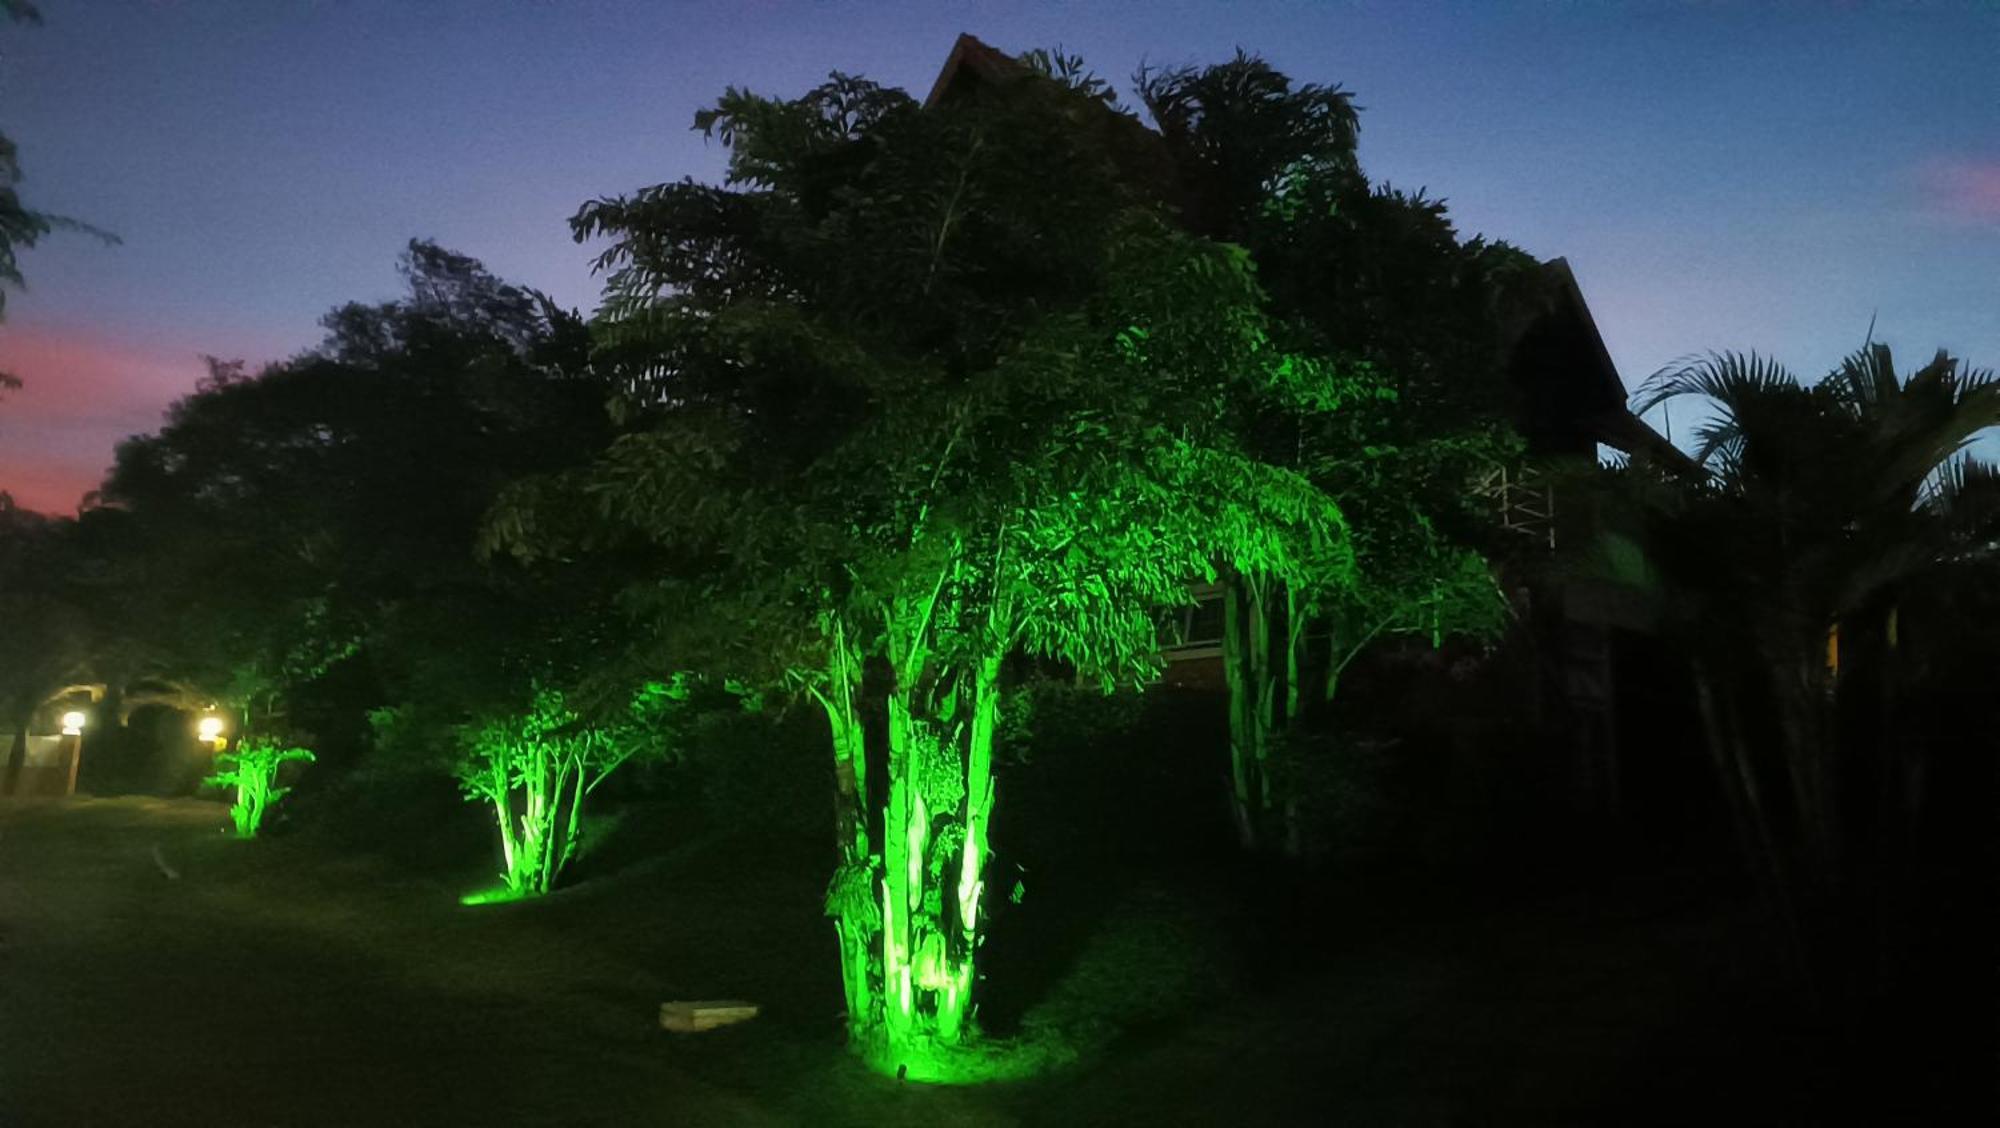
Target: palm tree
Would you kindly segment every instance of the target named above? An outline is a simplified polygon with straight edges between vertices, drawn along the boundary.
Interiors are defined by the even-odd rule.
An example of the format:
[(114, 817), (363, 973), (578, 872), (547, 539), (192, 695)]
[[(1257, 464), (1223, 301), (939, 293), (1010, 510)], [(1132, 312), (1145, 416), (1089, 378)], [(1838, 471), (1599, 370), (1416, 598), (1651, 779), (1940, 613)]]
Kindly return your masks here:
[(1714, 354), (1673, 364), (1651, 378), (1635, 406), (1640, 412), (1684, 396), (1706, 400), (1708, 418), (1695, 432), (1698, 477), (1642, 468), (1628, 475), (1633, 530), (1668, 623), (1688, 641), (1707, 742), (1755, 876), (1784, 921), (1795, 967), (1818, 989), (1839, 966), (1827, 942), (1849, 933), (1862, 904), (1860, 876), (1878, 871), (1861, 853), (1908, 810), (1865, 809), (1862, 798), (1891, 803), (1899, 788), (1869, 789), (1866, 768), (1895, 768), (1898, 743), (1885, 715), (1893, 706), (1899, 631), (1897, 609), (1908, 587), (1953, 560), (1994, 551), (2000, 502), (1993, 469), (1971, 459), (1966, 447), (1982, 429), (2000, 424), (2000, 381), (1941, 352), (1917, 371), (1898, 377), (1888, 346), (1871, 343), (1810, 387), (1756, 354)]

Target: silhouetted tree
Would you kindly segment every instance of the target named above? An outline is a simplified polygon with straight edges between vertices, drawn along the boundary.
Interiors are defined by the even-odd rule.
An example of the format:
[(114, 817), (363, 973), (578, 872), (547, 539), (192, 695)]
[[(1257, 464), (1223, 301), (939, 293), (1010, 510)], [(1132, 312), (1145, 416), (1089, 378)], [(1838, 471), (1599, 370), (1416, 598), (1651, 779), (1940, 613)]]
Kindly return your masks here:
[(378, 305), (349, 304), (327, 315), (328, 338), (320, 348), (251, 375), (237, 362), (216, 362), (196, 392), (173, 406), (161, 432), (123, 442), (98, 500), (134, 537), (131, 622), (178, 677), (198, 683), (258, 723), (278, 723), (288, 692), (364, 656), (378, 675), (436, 666), (426, 655), (457, 651), (472, 637), (484, 635), (493, 646), (459, 653), (458, 664), (485, 672), (514, 650), (498, 641), (503, 625), (519, 638), (534, 636), (540, 598), (476, 563), (471, 546), (482, 515), (503, 482), (558, 467), (603, 446), (603, 388), (591, 375), (583, 323), (542, 296), (494, 278), (472, 259), (414, 240), (402, 261), (410, 296)]
[[(4, 133), (0, 133), (0, 319), (5, 317), (8, 286), (20, 287), (24, 280), (18, 264), (18, 252), (33, 247), (45, 236), (58, 229), (86, 232), (108, 242), (117, 242), (114, 236), (76, 220), (43, 212), (27, 206), (20, 198), (17, 187), (21, 179), (17, 147)], [(40, 10), (24, 0), (0, 0), (0, 21), (25, 24), (40, 24)], [(20, 380), (13, 375), (0, 370), (0, 393), (20, 388)]]
[(93, 624), (81, 599), (75, 571), (74, 522), (46, 517), (17, 508), (8, 495), (0, 491), (0, 623), (4, 623), (4, 655), (0, 655), (0, 717), (11, 737), (0, 794), (13, 794), (25, 762), (28, 731), (34, 713), (53, 696), (87, 676)]
[(1752, 355), (1719, 354), (1682, 363), (1655, 374), (1640, 399), (1641, 410), (1681, 397), (1699, 397), (1712, 414), (1694, 433), (1701, 478), (1638, 471), (1627, 474), (1626, 575), (1655, 589), (1667, 618), (1692, 653), (1707, 743), (1753, 872), (1782, 920), (1797, 967), (1829, 1003), (1850, 997), (1846, 983), (1873, 959), (1852, 946), (1874, 930), (1865, 924), (1866, 899), (1880, 890), (1879, 848), (1909, 826), (1912, 765), (1894, 724), (1860, 725), (1852, 705), (1893, 702), (1902, 673), (1899, 608), (1913, 592), (2000, 549), (2000, 478), (1964, 453), (1977, 431), (2000, 423), (2000, 382), (1942, 353), (1914, 372), (1899, 377), (1887, 346), (1859, 350), (1818, 383), (1806, 386), (1777, 364)]

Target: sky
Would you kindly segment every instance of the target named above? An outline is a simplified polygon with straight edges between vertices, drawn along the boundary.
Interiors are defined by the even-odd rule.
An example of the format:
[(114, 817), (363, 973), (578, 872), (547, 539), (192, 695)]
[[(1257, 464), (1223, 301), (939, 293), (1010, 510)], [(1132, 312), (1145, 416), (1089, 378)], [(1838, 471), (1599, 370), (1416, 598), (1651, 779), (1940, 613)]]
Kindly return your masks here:
[(340, 303), (397, 296), (396, 256), (410, 237), (432, 238), (587, 313), (597, 300), (588, 247), (571, 242), (565, 221), (583, 201), (681, 177), (717, 178), (723, 154), (689, 129), (693, 114), (732, 84), (775, 95), (799, 94), (836, 68), (924, 94), (960, 31), (1012, 52), (1059, 44), (1126, 89), (1136, 66), (1220, 61), (1241, 46), (1301, 81), (1340, 83), (1363, 107), (1361, 157), (1372, 177), (1446, 198), (1461, 229), (1569, 260), (1628, 387), (1680, 356), (1711, 349), (1758, 349), (1811, 377), (1875, 334), (1911, 365), (1940, 348), (2000, 368), (2000, 0), (1955, 3), (1279, 2), (906, 2), (511, 0), (41, 0), (43, 27), (0, 27), (0, 128), (19, 145), (28, 203), (115, 231), (119, 246), (59, 234), (21, 258), (29, 289), (10, 294), (0, 333), (0, 366), (28, 383), (0, 404), (0, 486), (29, 508), (68, 513), (99, 480), (119, 439), (158, 428), (162, 411), (204, 375), (203, 354), (268, 362), (318, 343), (320, 315)]

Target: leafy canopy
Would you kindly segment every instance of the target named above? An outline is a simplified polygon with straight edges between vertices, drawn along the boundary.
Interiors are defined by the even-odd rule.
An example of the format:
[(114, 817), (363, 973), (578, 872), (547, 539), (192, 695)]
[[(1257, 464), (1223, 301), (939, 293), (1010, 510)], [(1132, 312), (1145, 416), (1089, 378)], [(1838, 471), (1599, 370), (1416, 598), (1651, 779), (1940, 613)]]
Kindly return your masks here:
[(521, 488), (495, 511), (490, 540), (527, 556), (561, 554), (564, 545), (640, 542), (656, 552), (644, 603), (674, 611), (671, 633), (716, 608), (779, 669), (799, 664), (829, 609), (853, 619), (872, 647), (888, 645), (892, 625), (921, 634), (904, 641), (933, 657), (1024, 646), (1117, 680), (1138, 675), (1153, 659), (1149, 606), (1185, 599), (1185, 579), (1252, 558), (1287, 571), (1339, 557), (1344, 538), (1337, 506), (1298, 475), (1253, 459), (1238, 434), (1251, 413), (1297, 410), (1341, 400), (1352, 377), (1331, 365), (1273, 347), (1247, 256), (1179, 231), (1150, 191), (1126, 174), (1071, 83), (1035, 76), (922, 112), (906, 96), (842, 75), (797, 100), (771, 100), (732, 90), (696, 124), (731, 146), (730, 185), (669, 184), (586, 206), (573, 223), (578, 237), (610, 237), (597, 362), (614, 371), (635, 425), (589, 470)]

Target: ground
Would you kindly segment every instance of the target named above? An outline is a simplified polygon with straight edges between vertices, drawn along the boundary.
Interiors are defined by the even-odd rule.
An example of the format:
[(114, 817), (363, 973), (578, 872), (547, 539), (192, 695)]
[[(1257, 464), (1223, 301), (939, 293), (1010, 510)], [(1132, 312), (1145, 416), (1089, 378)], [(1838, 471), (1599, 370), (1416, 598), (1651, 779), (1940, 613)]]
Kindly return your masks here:
[[(995, 1025), (1066, 1040), (1083, 1053), (1073, 1068), (1027, 1082), (976, 1089), (932, 1089), (867, 1075), (843, 1050), (832, 928), (819, 914), (820, 875), (786, 848), (706, 837), (596, 874), (543, 901), (461, 907), (479, 869), (399, 865), (305, 833), (234, 842), (221, 805), (193, 800), (118, 799), (0, 803), (0, 1123), (7, 1126), (712, 1125), (1312, 1124), (1397, 1125), (1809, 1123), (1790, 1084), (1752, 1077), (1779, 1031), (1761, 1023), (1763, 982), (1741, 909), (1670, 878), (1608, 883), (1608, 890), (1408, 897), (1317, 884), (1274, 893), (1222, 871), (1039, 879), (1041, 891), (997, 924), (989, 971), (1019, 990), (991, 989)], [(684, 1037), (656, 1029), (661, 1000), (721, 997), (757, 1000), (766, 1013), (744, 1026)]]

